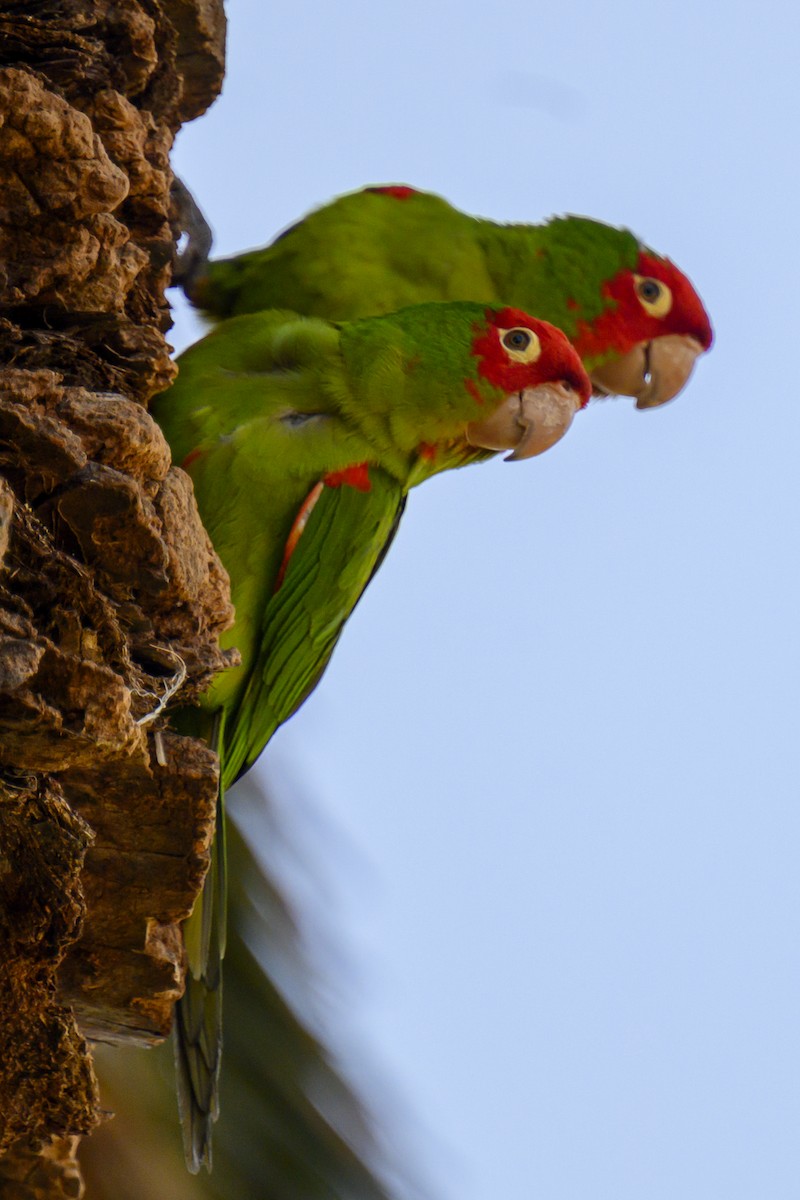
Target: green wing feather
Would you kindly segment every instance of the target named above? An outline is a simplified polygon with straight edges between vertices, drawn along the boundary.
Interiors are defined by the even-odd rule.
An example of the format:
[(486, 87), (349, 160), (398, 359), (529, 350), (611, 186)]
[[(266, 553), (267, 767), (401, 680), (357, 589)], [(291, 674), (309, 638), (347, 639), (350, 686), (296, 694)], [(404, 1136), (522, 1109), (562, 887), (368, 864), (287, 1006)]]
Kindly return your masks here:
[(258, 757), (277, 728), (299, 707), (321, 677), (344, 625), (382, 559), (395, 532), (406, 499), (398, 482), (381, 471), (371, 472), (371, 490), (365, 493), (348, 486), (324, 487), (290, 560), (282, 582), (264, 609), (260, 646), (237, 707), (216, 723), (221, 772), (216, 828), (211, 865), (199, 900), (184, 929), (189, 965), (184, 995), (176, 1006), (175, 1049), (179, 1099), (187, 1163), (193, 1171), (211, 1164), (211, 1132), (217, 1116), (217, 1097), (222, 1048), (222, 959), (224, 952), (226, 875), (224, 792)]
[(384, 555), (393, 536), (405, 502), (403, 490), (397, 480), (376, 468), (370, 471), (371, 491), (363, 492), (349, 486), (324, 486), (288, 565), (284, 579), (265, 609), (257, 660), (224, 741), (224, 781), (227, 787), (258, 758), (275, 729), (295, 712), (316, 685), (329, 660), (344, 625)]

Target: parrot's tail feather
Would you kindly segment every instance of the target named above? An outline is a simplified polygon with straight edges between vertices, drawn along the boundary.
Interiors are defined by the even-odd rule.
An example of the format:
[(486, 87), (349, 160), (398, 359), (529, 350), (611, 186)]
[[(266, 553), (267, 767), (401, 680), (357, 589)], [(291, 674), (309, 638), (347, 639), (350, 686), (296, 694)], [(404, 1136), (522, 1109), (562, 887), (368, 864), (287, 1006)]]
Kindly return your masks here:
[[(218, 1089), (222, 1050), (222, 959), (225, 948), (225, 926), (227, 902), (224, 791), (221, 781), (217, 798), (216, 824), (209, 869), (194, 909), (184, 926), (188, 965), (184, 994), (176, 1004), (174, 1038), (178, 1100), (187, 1168), (194, 1174), (204, 1165), (210, 1172), (212, 1163), (211, 1140), (213, 1124), (218, 1116)], [(211, 747), (219, 752), (223, 722), (215, 721)]]
[(203, 1165), (210, 1171), (212, 1166), (211, 1138), (213, 1125), (218, 1115), (217, 1095), (222, 1043), (222, 982), (215, 991), (209, 991), (203, 983), (188, 976), (185, 995), (177, 1006), (174, 1044), (179, 1107), (187, 1168), (196, 1174)]

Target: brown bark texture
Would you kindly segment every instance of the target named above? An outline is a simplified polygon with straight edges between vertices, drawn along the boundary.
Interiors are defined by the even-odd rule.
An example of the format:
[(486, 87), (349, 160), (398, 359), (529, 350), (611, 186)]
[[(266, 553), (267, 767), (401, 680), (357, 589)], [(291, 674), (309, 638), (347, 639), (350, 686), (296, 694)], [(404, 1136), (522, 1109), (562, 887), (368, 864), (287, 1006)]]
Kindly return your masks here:
[(73, 1160), (74, 1141), (99, 1121), (96, 1083), (86, 1038), (146, 1043), (164, 1038), (184, 977), (179, 923), (190, 911), (207, 866), (216, 791), (216, 757), (200, 742), (168, 732), (163, 710), (170, 696), (191, 703), (226, 662), (217, 637), (232, 619), (227, 578), (200, 523), (188, 477), (170, 464), (169, 448), (145, 408), (150, 397), (168, 387), (174, 373), (165, 336), (174, 238), (169, 209), (169, 150), (178, 125), (202, 112), (219, 92), (225, 55), (222, 0), (0, 0), (0, 1153), (0, 1196), (79, 1196), (82, 1186)]

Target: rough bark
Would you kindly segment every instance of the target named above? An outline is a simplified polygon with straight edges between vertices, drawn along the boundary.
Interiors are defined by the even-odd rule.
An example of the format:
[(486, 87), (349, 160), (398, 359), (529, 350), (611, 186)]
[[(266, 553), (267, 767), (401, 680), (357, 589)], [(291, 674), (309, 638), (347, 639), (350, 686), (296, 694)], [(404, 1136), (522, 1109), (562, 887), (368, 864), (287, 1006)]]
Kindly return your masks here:
[(231, 618), (227, 579), (200, 523), (188, 478), (170, 465), (168, 447), (145, 408), (150, 397), (168, 387), (174, 373), (165, 336), (170, 320), (165, 298), (175, 246), (169, 211), (169, 149), (179, 123), (201, 113), (220, 89), (225, 22), (220, 0), (0, 0), (0, 1086), (0, 1190), (3, 1196), (79, 1195), (82, 1187), (73, 1159), (74, 1137), (88, 1132), (99, 1119), (95, 1079), (85, 1037), (149, 1043), (166, 1035), (184, 971), (178, 924), (189, 912), (207, 864), (216, 786), (216, 758), (200, 743), (165, 732), (164, 702), (176, 689), (190, 702), (226, 662), (216, 640)]

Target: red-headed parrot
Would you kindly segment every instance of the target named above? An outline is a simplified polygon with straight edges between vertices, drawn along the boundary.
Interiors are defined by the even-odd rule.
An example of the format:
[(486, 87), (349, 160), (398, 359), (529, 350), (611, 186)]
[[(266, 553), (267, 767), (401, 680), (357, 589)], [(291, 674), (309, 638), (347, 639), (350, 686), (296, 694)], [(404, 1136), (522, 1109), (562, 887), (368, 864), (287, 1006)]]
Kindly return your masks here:
[(238, 648), (243, 662), (216, 678), (197, 710), (177, 714), (181, 730), (205, 737), (220, 754), (221, 781), (217, 839), (203, 893), (184, 929), (189, 967), (185, 994), (176, 1009), (176, 1053), (187, 1162), (193, 1170), (209, 1164), (221, 1046), (221, 961), (224, 950), (224, 793), (261, 753), (276, 728), (296, 710), (320, 679), (344, 624), (387, 551), (402, 514), (408, 490), (433, 474), (508, 450), (516, 460), (542, 452), (565, 433), (576, 410), (587, 404), (592, 387), (577, 354), (559, 329), (513, 308), (459, 303), (419, 305), (391, 315), (339, 324), (274, 310), (228, 319), (180, 357), (178, 382), (152, 408), (170, 443), (174, 458), (192, 477), (200, 513), (230, 577), (236, 618), (222, 645)]
[(550, 321), (565, 332), (580, 355), (598, 394), (625, 394), (637, 397), (637, 408), (655, 407), (674, 397), (686, 383), (697, 356), (711, 346), (712, 330), (702, 303), (689, 279), (668, 259), (647, 248), (633, 233), (581, 216), (558, 217), (539, 225), (503, 225), (464, 214), (439, 197), (403, 185), (366, 188), (339, 198), (310, 214), (265, 248), (208, 263), (186, 287), (192, 301), (213, 319), (279, 306), (337, 321), (390, 312), (403, 306), (433, 301), (465, 300), (509, 304)]

